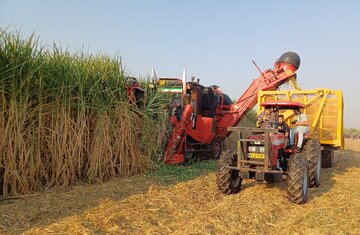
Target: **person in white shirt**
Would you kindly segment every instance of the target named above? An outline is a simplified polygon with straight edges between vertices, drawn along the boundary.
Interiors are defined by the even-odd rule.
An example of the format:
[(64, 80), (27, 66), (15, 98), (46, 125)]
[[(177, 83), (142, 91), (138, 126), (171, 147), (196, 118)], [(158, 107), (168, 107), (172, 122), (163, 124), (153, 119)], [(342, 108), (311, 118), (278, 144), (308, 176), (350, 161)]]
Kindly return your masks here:
[(306, 115), (306, 114), (301, 113), (300, 109), (298, 108), (296, 108), (294, 109), (295, 119), (293, 123), (296, 127), (291, 129), (290, 132), (290, 145), (294, 145), (294, 138), (296, 133), (298, 133), (298, 142), (295, 150), (296, 152), (300, 152), (302, 146), (304, 134), (310, 133), (309, 132), (309, 128), (308, 119)]

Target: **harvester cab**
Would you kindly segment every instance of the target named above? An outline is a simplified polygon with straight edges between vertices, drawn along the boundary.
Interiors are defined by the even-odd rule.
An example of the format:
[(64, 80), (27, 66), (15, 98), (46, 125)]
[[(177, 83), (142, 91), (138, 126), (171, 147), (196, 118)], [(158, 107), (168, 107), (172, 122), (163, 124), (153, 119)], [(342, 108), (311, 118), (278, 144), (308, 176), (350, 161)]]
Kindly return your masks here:
[[(228, 129), (237, 133), (237, 152), (226, 151), (220, 158), (217, 176), (217, 183), (220, 190), (225, 194), (238, 193), (240, 189), (242, 179), (247, 179), (252, 178), (259, 181), (275, 182), (275, 174), (281, 175), (287, 178), (288, 188), (288, 192), (290, 200), (296, 203), (304, 203), (307, 199), (307, 195), (308, 187), (318, 187), (320, 183), (321, 153), (321, 146), (319, 140), (308, 136), (304, 139), (302, 151), (298, 153), (292, 147), (287, 145), (289, 142), (286, 135), (278, 131), (277, 127), (280, 123), (277, 123), (279, 113), (284, 114), (289, 114), (292, 110), (306, 107), (302, 104), (297, 102), (280, 100), (282, 101), (270, 101), (259, 104), (264, 107), (269, 107), (273, 109), (275, 113), (275, 122), (271, 124), (273, 128), (260, 128), (232, 127)], [(290, 119), (294, 117), (290, 115), (285, 118)]]

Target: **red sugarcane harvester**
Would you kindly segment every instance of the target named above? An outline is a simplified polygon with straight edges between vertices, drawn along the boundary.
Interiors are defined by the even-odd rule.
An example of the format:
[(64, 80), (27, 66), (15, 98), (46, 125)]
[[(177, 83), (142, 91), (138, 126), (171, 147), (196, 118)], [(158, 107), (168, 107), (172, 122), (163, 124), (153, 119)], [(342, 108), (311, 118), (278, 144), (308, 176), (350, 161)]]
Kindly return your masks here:
[[(182, 105), (177, 116), (172, 116), (171, 119), (173, 126), (171, 135), (166, 146), (164, 161), (168, 164), (173, 164), (182, 163), (193, 158), (196, 155), (202, 154), (208, 157), (219, 158), (223, 145), (223, 141), (231, 132), (227, 128), (236, 126), (239, 122), (246, 114), (250, 110), (256, 105), (259, 91), (275, 90), (283, 84), (296, 77), (295, 71), (300, 67), (300, 57), (294, 52), (285, 52), (275, 63), (274, 68), (261, 72), (260, 76), (252, 82), (248, 89), (244, 93), (234, 104), (226, 94), (218, 92), (210, 87), (205, 87), (194, 81), (188, 82), (183, 82), (181, 92), (181, 96)], [(165, 85), (172, 79), (159, 79), (161, 90), (161, 85)]]

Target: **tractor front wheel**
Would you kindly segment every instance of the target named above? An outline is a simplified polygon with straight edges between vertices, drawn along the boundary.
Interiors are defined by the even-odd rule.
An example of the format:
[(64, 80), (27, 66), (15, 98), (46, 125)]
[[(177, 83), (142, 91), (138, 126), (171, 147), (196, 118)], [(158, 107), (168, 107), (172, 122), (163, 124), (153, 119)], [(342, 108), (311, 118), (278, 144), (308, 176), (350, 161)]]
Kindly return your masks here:
[(288, 172), (287, 170), (288, 179), (287, 181), (288, 185), (287, 189), (290, 201), (299, 204), (305, 203), (307, 199), (308, 189), (308, 165), (307, 160), (305, 156), (301, 154), (295, 154), (290, 157), (288, 164)]
[(303, 152), (303, 153), (306, 157), (308, 162), (309, 174), (309, 187), (314, 187), (314, 186), (318, 187), (320, 185), (320, 181), (321, 161), (321, 146), (319, 140), (315, 139), (308, 139), (304, 145)]
[(237, 155), (231, 151), (228, 150), (222, 154), (218, 162), (217, 175), (216, 173), (217, 181), (217, 185), (220, 191), (223, 193), (228, 195), (238, 193), (240, 190), (242, 180), (241, 178), (238, 170), (230, 169), (226, 167), (231, 166), (236, 166), (237, 162)]

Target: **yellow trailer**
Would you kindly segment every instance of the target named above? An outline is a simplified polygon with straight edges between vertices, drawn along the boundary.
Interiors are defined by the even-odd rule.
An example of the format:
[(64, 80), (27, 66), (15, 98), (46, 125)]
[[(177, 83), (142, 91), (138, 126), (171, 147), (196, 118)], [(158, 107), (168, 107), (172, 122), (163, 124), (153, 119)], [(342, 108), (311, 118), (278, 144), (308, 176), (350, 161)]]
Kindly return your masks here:
[[(276, 91), (258, 91), (258, 104), (268, 101), (275, 100), (289, 100), (298, 102), (304, 104), (306, 107), (301, 111), (308, 116), (311, 137), (319, 139), (322, 146), (323, 160), (328, 159), (328, 157), (330, 162), (323, 161), (323, 166), (327, 165), (330, 167), (332, 164), (334, 150), (342, 149), (344, 148), (343, 127), (343, 112), (344, 108), (342, 91), (338, 90), (322, 89), (317, 89), (313, 90), (298, 90)], [(288, 110), (281, 113), (285, 116), (285, 121), (290, 125), (294, 117), (292, 110)], [(258, 105), (258, 114), (265, 108)]]

